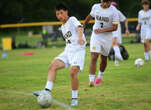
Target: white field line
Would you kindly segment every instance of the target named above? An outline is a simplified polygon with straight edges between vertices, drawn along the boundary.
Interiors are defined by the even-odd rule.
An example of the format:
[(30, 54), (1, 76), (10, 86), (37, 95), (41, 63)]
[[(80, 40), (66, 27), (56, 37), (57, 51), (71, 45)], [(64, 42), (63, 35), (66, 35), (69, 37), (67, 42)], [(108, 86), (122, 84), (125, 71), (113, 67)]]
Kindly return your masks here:
[[(1, 94), (2, 93), (6, 93), (17, 94), (22, 95), (33, 96), (33, 94), (31, 93), (29, 93), (21, 91), (16, 91), (2, 90), (0, 89)], [(74, 109), (70, 106), (63, 103), (54, 99), (53, 100), (53, 104), (55, 104), (68, 110), (76, 110)]]

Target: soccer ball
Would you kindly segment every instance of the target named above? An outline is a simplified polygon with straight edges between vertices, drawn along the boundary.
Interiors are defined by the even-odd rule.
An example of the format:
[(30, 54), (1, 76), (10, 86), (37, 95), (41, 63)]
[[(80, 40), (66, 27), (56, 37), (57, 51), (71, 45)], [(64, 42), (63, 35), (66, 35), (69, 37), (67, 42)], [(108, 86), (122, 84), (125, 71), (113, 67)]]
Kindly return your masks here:
[(51, 105), (53, 100), (52, 96), (48, 93), (43, 93), (41, 94), (37, 97), (37, 101), (39, 105), (43, 108), (47, 108)]
[(144, 65), (144, 60), (140, 58), (139, 58), (135, 60), (135, 65), (136, 67), (140, 67)]

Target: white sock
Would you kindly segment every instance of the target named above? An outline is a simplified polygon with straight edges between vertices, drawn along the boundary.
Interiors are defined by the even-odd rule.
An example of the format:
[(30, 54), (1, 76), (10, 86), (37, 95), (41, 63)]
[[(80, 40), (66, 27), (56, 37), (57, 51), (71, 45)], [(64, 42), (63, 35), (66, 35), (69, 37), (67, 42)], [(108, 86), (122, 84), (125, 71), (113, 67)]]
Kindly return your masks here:
[(114, 63), (116, 67), (117, 66), (119, 65), (119, 61), (115, 59)]
[(121, 49), (117, 46), (113, 46), (113, 48), (116, 56), (117, 55), (121, 55), (120, 50)]
[(150, 52), (145, 52), (144, 55), (145, 56), (145, 60), (149, 60), (149, 54), (148, 53)]
[(90, 82), (94, 82), (95, 78), (95, 75), (89, 74), (89, 80)]
[(72, 90), (72, 99), (78, 98), (78, 90)]
[(98, 78), (102, 78), (102, 77), (104, 73), (104, 72), (99, 71), (98, 76)]
[(53, 82), (51, 81), (47, 81), (45, 88), (50, 90), (51, 92), (53, 87)]

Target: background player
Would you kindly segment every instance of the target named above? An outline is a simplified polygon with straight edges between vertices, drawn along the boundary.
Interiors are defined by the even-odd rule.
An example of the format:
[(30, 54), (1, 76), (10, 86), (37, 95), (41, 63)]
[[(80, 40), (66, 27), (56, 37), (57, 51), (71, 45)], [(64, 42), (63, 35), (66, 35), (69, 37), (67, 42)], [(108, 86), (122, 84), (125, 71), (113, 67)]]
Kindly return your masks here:
[[(102, 78), (101, 80), (102, 76), (103, 75), (107, 65), (107, 57), (111, 48), (112, 44), (112, 31), (113, 31), (117, 30), (119, 18), (118, 16), (117, 9), (111, 5), (112, 0), (101, 0), (102, 3), (96, 4), (94, 4), (90, 13), (86, 18), (84, 24), (84, 28), (88, 22), (93, 18), (95, 18), (95, 23), (93, 27), (93, 30), (90, 42), (91, 59), (90, 66), (90, 72), (89, 76), (90, 84), (89, 82), (90, 87), (94, 85), (98, 85), (101, 84)], [(98, 78), (96, 78), (96, 82), (94, 84), (96, 68), (96, 63), (99, 56), (101, 57), (100, 67), (99, 71)]]
[(149, 8), (150, 4), (149, 0), (142, 0), (142, 2), (143, 10), (140, 10), (138, 16), (138, 24), (136, 28), (137, 31), (139, 31), (141, 27), (141, 39), (144, 44), (144, 49), (145, 53), (144, 51), (145, 60), (148, 61), (149, 59), (149, 55), (150, 57), (150, 61), (151, 59), (151, 47), (150, 43), (151, 35), (151, 29), (149, 25), (149, 21), (151, 20), (151, 10)]
[[(121, 62), (123, 60), (122, 56), (120, 52), (120, 44), (122, 43), (122, 39), (121, 26), (120, 22), (124, 22), (126, 30), (125, 31), (125, 32), (128, 37), (129, 33), (128, 26), (128, 21), (121, 11), (118, 10), (119, 20), (120, 21), (118, 25), (118, 29), (115, 31), (113, 33), (112, 43), (115, 54), (115, 65), (118, 66), (119, 62), (118, 64), (119, 59)], [(110, 3), (118, 9), (118, 6), (116, 2), (114, 2)]]
[(85, 48), (86, 42), (85, 37), (83, 33), (83, 28), (79, 21), (74, 17), (69, 17), (68, 15), (68, 11), (65, 5), (61, 4), (60, 4), (56, 6), (56, 15), (57, 19), (61, 21), (63, 23), (61, 27), (62, 32), (66, 42), (66, 46), (64, 51), (56, 58), (54, 60), (51, 64), (49, 68), (48, 77), (47, 84), (46, 82), (45, 90), (37, 91), (39, 92), (34, 92), (34, 95), (38, 96), (40, 93), (45, 92), (51, 92), (53, 87), (53, 84), (56, 79), (56, 74), (57, 70), (61, 69), (68, 66), (69, 65), (71, 65), (70, 70), (71, 81), (72, 91), (72, 106), (77, 106), (78, 104), (78, 99), (77, 101), (78, 95), (78, 73), (83, 69), (85, 54)]

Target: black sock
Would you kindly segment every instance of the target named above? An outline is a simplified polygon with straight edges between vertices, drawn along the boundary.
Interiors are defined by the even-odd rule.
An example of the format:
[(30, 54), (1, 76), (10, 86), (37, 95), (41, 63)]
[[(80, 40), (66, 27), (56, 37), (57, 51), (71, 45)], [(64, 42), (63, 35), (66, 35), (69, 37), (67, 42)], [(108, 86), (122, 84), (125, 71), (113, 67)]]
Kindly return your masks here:
[(77, 100), (79, 98), (72, 98), (72, 100)]
[(46, 88), (45, 89), (45, 90), (50, 92), (52, 91)]

